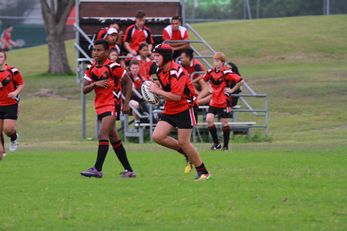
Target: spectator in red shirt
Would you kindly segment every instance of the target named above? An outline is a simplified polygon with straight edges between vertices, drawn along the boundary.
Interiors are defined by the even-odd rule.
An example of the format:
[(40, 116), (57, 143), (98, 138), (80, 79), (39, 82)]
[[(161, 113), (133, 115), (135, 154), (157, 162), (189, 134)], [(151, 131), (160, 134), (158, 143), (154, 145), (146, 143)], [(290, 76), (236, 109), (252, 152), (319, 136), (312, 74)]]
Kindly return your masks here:
[[(10, 150), (12, 152), (16, 150), (18, 145), (17, 140), (18, 136), (16, 128), (16, 123), (18, 116), (18, 111), (19, 95), (24, 88), (24, 81), (22, 76), (18, 69), (14, 67), (10, 66), (6, 64), (6, 52), (0, 49), (0, 132), (2, 140), (3, 138), (3, 132), (11, 139)], [(0, 146), (0, 160), (4, 158), (5, 149), (3, 143)]]
[(17, 46), (17, 43), (12, 40), (12, 36), (11, 34), (13, 30), (13, 26), (11, 25), (7, 25), (5, 29), (1, 35), (0, 41), (2, 45), (2, 49), (5, 51), (9, 51), (10, 50), (12, 46)]
[(194, 59), (194, 54), (193, 56), (194, 51), (190, 48), (187, 48), (182, 51), (180, 58), (182, 66), (186, 69), (189, 74), (196, 92), (198, 93), (198, 101), (209, 94), (209, 87), (207, 83), (203, 80), (203, 73), (195, 74), (193, 73), (198, 72), (205, 72), (205, 68), (204, 67), (198, 60)]
[(179, 57), (183, 49), (189, 47), (189, 43), (187, 42), (169, 42), (171, 40), (189, 40), (188, 30), (185, 27), (181, 26), (181, 18), (178, 16), (174, 16), (171, 21), (171, 25), (168, 26), (163, 29), (162, 35), (163, 41), (168, 41), (168, 42), (164, 42), (171, 46), (174, 52), (173, 55), (174, 60), (178, 57)]
[[(141, 94), (141, 86), (142, 84), (145, 80), (144, 79), (139, 72), (140, 72), (140, 65), (138, 61), (136, 60), (131, 60), (129, 64), (129, 72), (130, 70), (129, 76), (133, 83), (133, 92), (132, 97), (130, 101), (130, 105), (141, 113), (146, 112), (148, 111), (146, 103), (143, 99), (142, 95)], [(133, 115), (135, 119), (135, 127), (139, 126), (140, 120), (137, 114), (133, 110)]]
[(149, 45), (146, 43), (141, 43), (139, 47), (139, 55), (135, 57), (135, 60), (137, 60), (139, 64), (139, 69), (140, 67), (139, 73), (145, 80), (149, 80), (150, 78), (149, 71), (150, 73), (150, 68), (153, 62), (152, 61), (149, 57), (148, 58), (150, 52), (149, 49)]
[(150, 45), (149, 46), (149, 50), (151, 51), (154, 43), (151, 33), (150, 29), (144, 25), (145, 23), (145, 13), (142, 11), (140, 11), (136, 14), (135, 19), (135, 24), (132, 25), (127, 28), (123, 39), (125, 49), (126, 49), (130, 56), (136, 56), (138, 53), (139, 48), (140, 44), (145, 42)]
[[(173, 61), (172, 52), (173, 54), (172, 48), (166, 44), (161, 44), (156, 46), (153, 52), (154, 56), (154, 60), (158, 66), (157, 71), (158, 80), (150, 85), (150, 91), (164, 97), (165, 101), (164, 107), (164, 111), (153, 133), (152, 137), (154, 141), (161, 145), (179, 152), (186, 156), (187, 164), (185, 169), (185, 173), (189, 173), (192, 168), (191, 162), (195, 166), (197, 173), (196, 180), (205, 180), (209, 178), (209, 173), (201, 159), (199, 154), (190, 141), (192, 129), (196, 124), (197, 119), (196, 94), (193, 87), (188, 73), (178, 64)], [(170, 132), (177, 127), (178, 138), (177, 140), (170, 136)]]
[[(208, 112), (206, 116), (206, 122), (207, 122), (209, 131), (213, 139), (213, 144), (210, 150), (216, 150), (222, 148), (220, 143), (218, 139), (216, 127), (214, 121), (216, 116), (220, 116), (223, 130), (223, 134), (224, 140), (223, 150), (228, 150), (228, 146), (230, 135), (230, 127), (228, 124), (228, 120), (230, 116), (231, 109), (229, 100), (230, 98), (230, 94), (232, 94), (238, 90), (245, 81), (237, 74), (228, 69), (224, 66), (225, 60), (225, 55), (220, 52), (216, 52), (213, 57), (214, 63), (214, 68), (208, 70), (204, 77), (205, 81), (209, 82), (212, 89), (212, 95), (211, 99), (209, 103), (209, 107)], [(234, 87), (230, 88), (232, 82), (235, 84)]]

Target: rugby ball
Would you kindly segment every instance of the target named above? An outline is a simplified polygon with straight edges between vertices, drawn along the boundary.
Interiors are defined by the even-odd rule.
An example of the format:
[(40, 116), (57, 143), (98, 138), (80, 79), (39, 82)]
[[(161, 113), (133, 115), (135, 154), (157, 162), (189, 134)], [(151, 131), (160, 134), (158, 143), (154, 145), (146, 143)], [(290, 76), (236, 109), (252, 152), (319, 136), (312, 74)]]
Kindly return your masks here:
[(145, 101), (149, 103), (158, 105), (159, 103), (159, 98), (157, 94), (152, 93), (149, 89), (149, 86), (154, 82), (148, 81), (144, 81), (142, 85), (141, 86), (141, 92), (143, 97)]

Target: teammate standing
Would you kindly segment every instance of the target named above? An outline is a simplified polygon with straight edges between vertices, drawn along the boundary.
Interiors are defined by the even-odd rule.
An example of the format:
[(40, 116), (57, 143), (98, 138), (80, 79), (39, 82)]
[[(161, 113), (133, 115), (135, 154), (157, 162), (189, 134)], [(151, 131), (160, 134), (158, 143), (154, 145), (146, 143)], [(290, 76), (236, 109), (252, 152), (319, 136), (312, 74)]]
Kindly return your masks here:
[[(197, 173), (196, 180), (204, 180), (209, 179), (210, 175), (199, 155), (197, 151), (190, 141), (192, 129), (196, 124), (197, 119), (196, 108), (196, 94), (188, 74), (185, 69), (173, 61), (173, 50), (168, 44), (160, 44), (155, 47), (153, 51), (154, 56), (154, 60), (158, 66), (157, 74), (158, 78), (154, 83), (150, 85), (150, 91), (156, 94), (163, 96), (165, 99), (164, 111), (159, 122), (157, 124), (152, 137), (154, 141), (161, 145), (179, 152), (186, 156), (195, 166)], [(178, 132), (178, 141), (169, 135), (173, 128), (177, 128)]]
[[(230, 116), (231, 109), (230, 104), (228, 104), (229, 95), (232, 94), (238, 90), (244, 82), (244, 81), (239, 75), (224, 67), (225, 59), (225, 55), (221, 52), (216, 52), (213, 57), (214, 63), (214, 68), (208, 70), (204, 77), (205, 81), (210, 83), (212, 90), (212, 96), (210, 101), (209, 106), (208, 112), (206, 116), (206, 122), (207, 122), (209, 131), (213, 139), (214, 144), (212, 145), (211, 150), (217, 150), (222, 148), (217, 135), (217, 130), (214, 121), (216, 115), (220, 116), (222, 125), (224, 142), (223, 150), (228, 150), (228, 147), (230, 135), (230, 127), (228, 124), (228, 120)], [(231, 83), (235, 83), (234, 87), (230, 88)]]
[[(0, 49), (0, 134), (5, 133), (11, 139), (11, 143), (9, 149), (12, 153), (16, 150), (18, 145), (18, 136), (16, 128), (16, 121), (18, 117), (18, 109), (19, 95), (24, 87), (24, 81), (22, 76), (18, 69), (14, 67), (10, 66), (6, 64), (6, 52)], [(4, 156), (4, 146), (0, 144), (0, 161)]]
[(88, 68), (85, 74), (83, 91), (86, 94), (94, 90), (95, 94), (95, 108), (100, 125), (99, 137), (99, 143), (96, 162), (94, 166), (80, 173), (83, 176), (100, 178), (103, 176), (102, 167), (108, 151), (110, 142), (119, 160), (125, 169), (121, 173), (121, 177), (136, 177), (136, 175), (129, 163), (127, 157), (126, 152), (121, 142), (120, 137), (115, 128), (116, 115), (115, 108), (115, 102), (113, 93), (115, 84), (117, 85), (119, 81), (125, 81), (126, 95), (124, 102), (123, 109), (124, 113), (129, 111), (129, 102), (131, 94), (131, 90), (132, 84), (125, 70), (118, 64), (107, 59), (107, 53), (109, 46), (106, 40), (99, 40), (94, 43), (93, 52), (94, 63)]

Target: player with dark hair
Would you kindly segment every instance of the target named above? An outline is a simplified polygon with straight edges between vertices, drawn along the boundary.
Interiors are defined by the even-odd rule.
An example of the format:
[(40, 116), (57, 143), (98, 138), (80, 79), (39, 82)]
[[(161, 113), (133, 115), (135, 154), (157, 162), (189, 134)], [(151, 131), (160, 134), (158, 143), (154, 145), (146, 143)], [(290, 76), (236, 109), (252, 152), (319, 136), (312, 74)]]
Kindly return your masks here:
[[(235, 73), (241, 76), (241, 75), (237, 66), (237, 65), (231, 62), (229, 62), (225, 64), (225, 67), (231, 70)], [(230, 96), (230, 99), (229, 99), (231, 107), (233, 107), (237, 105), (239, 97), (237, 96)], [(242, 88), (238, 88), (233, 94), (240, 94), (242, 92), (241, 89)], [(229, 88), (233, 88), (236, 84), (233, 82), (231, 82)]]
[[(190, 141), (191, 134), (193, 126), (195, 126), (197, 121), (197, 111), (196, 94), (188, 74), (185, 69), (173, 61), (173, 52), (171, 47), (166, 44), (160, 44), (155, 47), (153, 51), (154, 56), (154, 60), (158, 67), (157, 70), (157, 74), (158, 80), (150, 85), (150, 91), (158, 95), (163, 96), (165, 100), (164, 111), (155, 129), (152, 137), (154, 141), (163, 146), (175, 150), (184, 155), (195, 166), (197, 173), (196, 180), (205, 180), (211, 177), (209, 173), (201, 159), (199, 154)], [(170, 136), (169, 135), (174, 128), (177, 128), (178, 136), (177, 140)], [(191, 166), (187, 165), (185, 171), (186, 173), (190, 172), (186, 169)]]
[[(222, 125), (224, 142), (223, 150), (227, 151), (229, 147), (228, 147), (230, 135), (230, 127), (228, 124), (228, 120), (230, 116), (231, 108), (228, 102), (229, 95), (234, 93), (238, 89), (240, 88), (244, 81), (240, 76), (224, 66), (225, 60), (225, 55), (221, 52), (216, 52), (213, 57), (214, 63), (214, 68), (208, 70), (204, 77), (205, 81), (209, 82), (212, 89), (212, 95), (211, 99), (209, 103), (209, 107), (208, 112), (206, 117), (206, 121), (208, 125), (208, 129), (213, 139), (213, 144), (210, 150), (217, 150), (223, 148), (219, 142), (217, 134), (217, 130), (214, 121), (216, 115), (220, 116)], [(229, 88), (231, 82), (236, 84), (233, 88)]]
[(139, 47), (139, 55), (137, 55), (134, 59), (138, 61), (140, 70), (139, 69), (139, 73), (145, 80), (149, 80), (150, 78), (149, 71), (150, 73), (150, 68), (153, 62), (152, 61), (149, 57), (148, 58), (150, 52), (149, 47), (150, 46), (146, 43), (141, 43)]
[(119, 64), (111, 61), (107, 57), (107, 53), (109, 46), (107, 41), (103, 40), (99, 40), (94, 43), (93, 52), (94, 63), (86, 70), (84, 81), (83, 92), (86, 94), (94, 90), (95, 94), (95, 108), (100, 125), (99, 137), (99, 143), (96, 162), (94, 166), (80, 173), (83, 176), (100, 178), (103, 176), (102, 167), (108, 151), (110, 142), (119, 160), (125, 169), (121, 173), (121, 177), (136, 177), (136, 175), (129, 163), (127, 156), (119, 135), (115, 128), (116, 114), (115, 110), (114, 87), (122, 80), (125, 84), (126, 94), (123, 107), (123, 112), (129, 112), (129, 102), (131, 95), (131, 89), (132, 85), (127, 73)]
[[(16, 150), (18, 145), (18, 136), (16, 128), (16, 122), (18, 117), (19, 95), (24, 88), (25, 83), (21, 74), (17, 68), (7, 65), (6, 62), (7, 57), (5, 51), (0, 49), (0, 131), (1, 137), (3, 132), (11, 139), (11, 143), (9, 149), (12, 153)], [(0, 161), (4, 156), (4, 146), (0, 144)]]
[(146, 42), (148, 45), (150, 51), (152, 50), (152, 46), (154, 43), (151, 33), (150, 29), (149, 28), (145, 26), (145, 13), (142, 11), (140, 11), (136, 14), (135, 19), (135, 24), (131, 25), (126, 29), (123, 40), (125, 49), (129, 52), (129, 55), (135, 57), (138, 53), (140, 44)]
[(193, 73), (200, 72), (205, 72), (205, 69), (203, 65), (196, 59), (194, 59), (194, 53), (193, 49), (189, 48), (187, 48), (182, 51), (181, 56), (181, 62), (182, 66), (186, 69), (189, 74), (195, 89), (198, 94), (198, 101), (209, 94), (209, 87), (207, 83), (202, 79), (203, 75), (202, 73), (196, 74)]
[(6, 29), (1, 33), (0, 38), (0, 44), (2, 44), (2, 48), (1, 46), (0, 49), (3, 49), (4, 51), (8, 51), (10, 50), (12, 46), (17, 46), (17, 44), (16, 42), (12, 40), (12, 36), (11, 34), (13, 30), (13, 26), (12, 25), (8, 25), (4, 28)]
[[(171, 20), (171, 24), (163, 29), (162, 35), (163, 41), (167, 41), (166, 43), (170, 45), (174, 51), (173, 55), (173, 59), (175, 59), (180, 56), (180, 55), (183, 50), (184, 49), (189, 47), (191, 45), (187, 42), (182, 41), (179, 40), (189, 40), (188, 30), (185, 27), (181, 26), (181, 18), (178, 16), (173, 16)], [(169, 42), (171, 41), (179, 41), (181, 42)]]

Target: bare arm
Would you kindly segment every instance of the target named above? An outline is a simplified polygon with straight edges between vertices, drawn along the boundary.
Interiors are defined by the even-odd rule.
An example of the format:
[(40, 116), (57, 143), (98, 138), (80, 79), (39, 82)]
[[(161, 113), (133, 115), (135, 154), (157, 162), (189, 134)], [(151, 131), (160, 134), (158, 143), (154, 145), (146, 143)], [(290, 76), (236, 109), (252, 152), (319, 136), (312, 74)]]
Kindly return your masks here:
[(206, 81), (204, 81), (201, 77), (199, 80), (199, 83), (201, 87), (201, 91), (198, 96), (198, 99), (201, 99), (209, 94), (209, 87)]
[(128, 113), (130, 109), (129, 106), (130, 99), (132, 94), (132, 82), (128, 74), (126, 72), (122, 79), (122, 82), (125, 86), (125, 97), (124, 101), (123, 112)]
[(243, 85), (245, 81), (243, 80), (241, 80), (241, 81), (237, 83), (234, 87), (229, 90), (229, 93), (232, 94), (236, 91)]
[(84, 80), (83, 85), (83, 93), (86, 94), (92, 91), (93, 89), (94, 91), (95, 86), (95, 82), (87, 81), (89, 80)]
[(9, 98), (16, 99), (17, 96), (21, 93), (24, 88), (25, 84), (24, 83), (20, 85), (17, 85), (17, 89), (14, 91), (9, 93), (8, 96)]
[(127, 51), (133, 55), (136, 55), (138, 53), (136, 51), (131, 48), (129, 43), (128, 42), (124, 42), (124, 46)]

